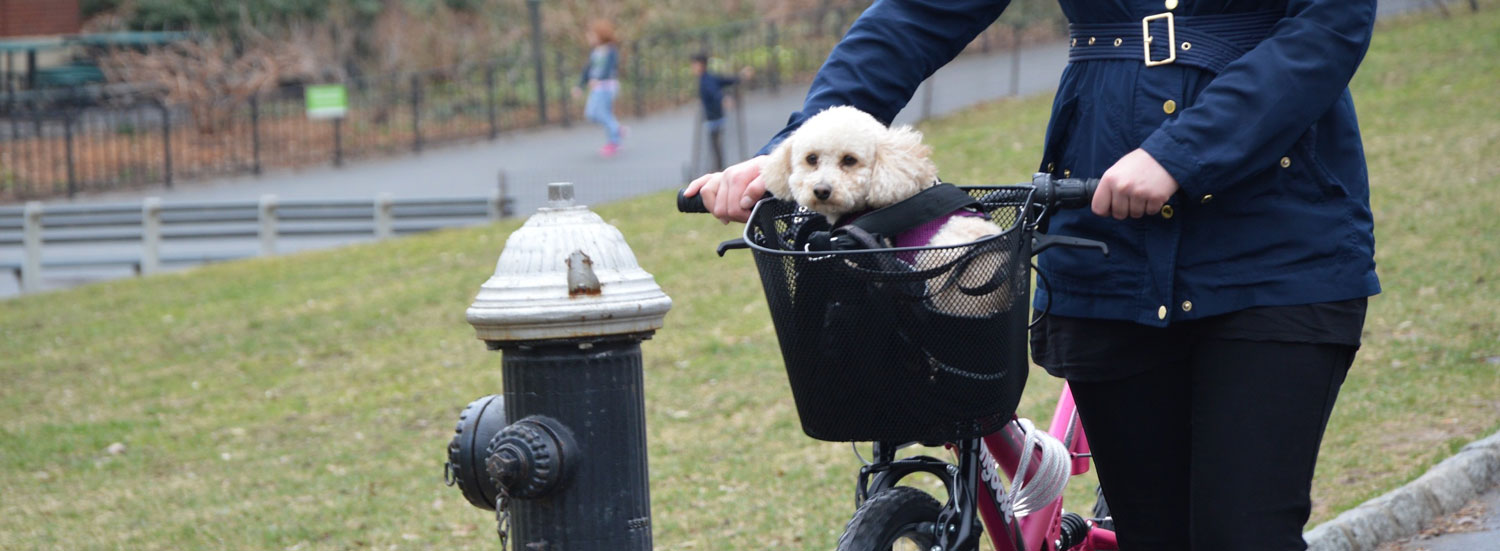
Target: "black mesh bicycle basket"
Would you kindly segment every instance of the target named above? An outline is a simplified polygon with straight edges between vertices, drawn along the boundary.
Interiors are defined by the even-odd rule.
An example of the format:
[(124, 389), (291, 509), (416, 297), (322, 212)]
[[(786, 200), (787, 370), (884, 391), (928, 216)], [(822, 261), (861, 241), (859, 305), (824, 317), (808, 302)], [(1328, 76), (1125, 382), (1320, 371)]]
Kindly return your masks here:
[(1029, 284), (1030, 229), (1025, 218), (1032, 187), (966, 187), (1002, 232), (959, 246), (830, 251), (809, 251), (809, 229), (826, 224), (822, 216), (780, 200), (761, 201), (754, 210), (745, 230), (764, 288), (802, 427), (810, 437), (830, 441), (907, 441), (938, 442), (979, 436), (997, 430), (1012, 417), (1027, 377), (1027, 335)]

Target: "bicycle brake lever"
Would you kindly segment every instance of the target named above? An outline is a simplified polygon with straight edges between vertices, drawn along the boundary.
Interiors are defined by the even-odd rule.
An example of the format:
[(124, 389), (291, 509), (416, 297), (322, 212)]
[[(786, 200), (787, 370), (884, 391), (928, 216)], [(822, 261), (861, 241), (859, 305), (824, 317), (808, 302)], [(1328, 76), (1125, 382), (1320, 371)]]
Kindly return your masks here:
[(723, 257), (729, 249), (746, 249), (750, 247), (748, 243), (742, 238), (734, 238), (736, 239), (727, 240), (719, 244), (716, 249), (717, 254), (719, 257)]
[(1096, 248), (1105, 256), (1109, 256), (1109, 250), (1107, 244), (1100, 241), (1066, 236), (1055, 236), (1037, 232), (1033, 233), (1032, 252), (1033, 256), (1049, 248), (1056, 246), (1079, 248)]

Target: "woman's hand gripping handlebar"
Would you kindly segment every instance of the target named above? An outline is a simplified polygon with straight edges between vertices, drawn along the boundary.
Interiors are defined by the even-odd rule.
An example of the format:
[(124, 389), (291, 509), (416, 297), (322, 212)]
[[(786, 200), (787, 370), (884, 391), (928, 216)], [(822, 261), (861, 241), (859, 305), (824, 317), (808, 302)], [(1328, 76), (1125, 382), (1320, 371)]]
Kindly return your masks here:
[[(691, 188), (683, 188), (678, 191), (676, 199), (677, 210), (681, 213), (701, 213), (708, 214), (712, 213), (706, 205), (702, 194), (695, 194), (691, 196), (686, 195)], [(734, 238), (720, 243), (716, 249), (717, 255), (721, 257), (729, 250), (734, 249), (750, 248), (743, 238)], [(772, 197), (768, 192), (763, 197), (763, 199)]]
[(746, 222), (757, 199), (766, 194), (765, 186), (761, 178), (761, 164), (765, 156), (761, 155), (733, 165), (720, 172), (703, 175), (693, 181), (679, 195), (679, 210), (683, 212), (698, 212), (711, 213), (723, 223), (733, 221)]
[[(698, 213), (709, 214), (713, 213), (704, 204), (702, 195), (686, 196), (687, 188), (679, 189), (676, 199), (678, 212), (683, 213)], [(768, 192), (762, 196), (762, 199), (773, 197)]]

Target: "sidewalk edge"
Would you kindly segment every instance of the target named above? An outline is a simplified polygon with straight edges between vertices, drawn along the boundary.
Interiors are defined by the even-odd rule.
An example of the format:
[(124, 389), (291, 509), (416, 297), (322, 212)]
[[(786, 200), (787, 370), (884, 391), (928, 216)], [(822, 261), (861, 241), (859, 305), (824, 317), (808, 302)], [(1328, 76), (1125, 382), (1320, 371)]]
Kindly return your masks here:
[(1500, 483), (1500, 431), (1488, 437), (1466, 445), (1457, 454), (1440, 462), (1416, 480), (1368, 501), (1321, 524), (1304, 534), (1309, 551), (1375, 551), (1382, 543), (1415, 535), (1434, 518), (1454, 512), (1496, 483)]

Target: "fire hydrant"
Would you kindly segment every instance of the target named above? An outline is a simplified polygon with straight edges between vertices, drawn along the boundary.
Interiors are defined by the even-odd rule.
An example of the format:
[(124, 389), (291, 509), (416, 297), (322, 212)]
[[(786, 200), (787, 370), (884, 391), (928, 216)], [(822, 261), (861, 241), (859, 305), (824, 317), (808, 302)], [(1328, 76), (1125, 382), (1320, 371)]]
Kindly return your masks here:
[(672, 301), (639, 265), (620, 232), (582, 205), (574, 205), (572, 184), (549, 183), (549, 203), (509, 237), (492, 276), (481, 288), (466, 317), (488, 349), (502, 351), (503, 396), (485, 396), (465, 408), (449, 447), (445, 474), (474, 506), (496, 511), (501, 544), (528, 551), (649, 550), (652, 546), (640, 343), (660, 328)]

